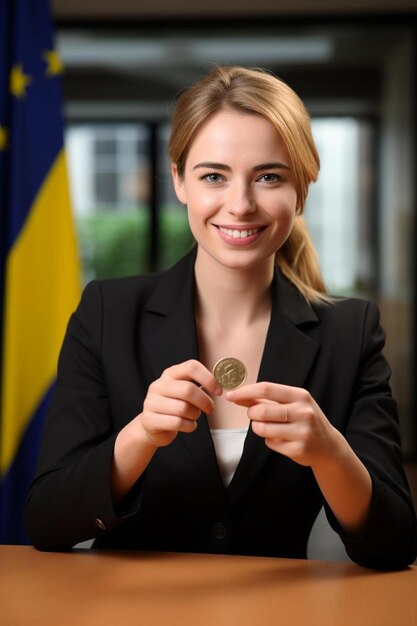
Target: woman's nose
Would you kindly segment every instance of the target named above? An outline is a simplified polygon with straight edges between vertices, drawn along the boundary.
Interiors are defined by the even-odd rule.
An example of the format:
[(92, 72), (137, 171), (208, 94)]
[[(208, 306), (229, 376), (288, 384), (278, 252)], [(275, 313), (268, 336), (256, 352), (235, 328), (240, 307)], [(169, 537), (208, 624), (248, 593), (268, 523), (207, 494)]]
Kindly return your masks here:
[(242, 216), (256, 211), (256, 204), (251, 190), (249, 186), (245, 184), (237, 184), (230, 187), (229, 192), (227, 211), (236, 216)]

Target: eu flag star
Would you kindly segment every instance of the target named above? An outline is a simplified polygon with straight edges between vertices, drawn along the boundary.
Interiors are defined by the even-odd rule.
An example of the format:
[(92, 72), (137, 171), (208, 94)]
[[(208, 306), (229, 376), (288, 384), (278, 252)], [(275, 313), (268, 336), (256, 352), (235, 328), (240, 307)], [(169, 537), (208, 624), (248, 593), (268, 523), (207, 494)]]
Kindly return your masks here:
[(8, 145), (8, 132), (6, 128), (6, 127), (0, 125), (0, 151), (3, 151), (7, 149)]
[(52, 77), (61, 74), (63, 71), (63, 64), (59, 55), (54, 49), (50, 51), (45, 51), (42, 55), (47, 64), (46, 72), (46, 76)]
[(12, 95), (19, 99), (23, 99), (26, 95), (26, 89), (28, 85), (32, 82), (32, 78), (24, 73), (22, 64), (17, 64), (13, 66), (10, 75), (10, 91)]

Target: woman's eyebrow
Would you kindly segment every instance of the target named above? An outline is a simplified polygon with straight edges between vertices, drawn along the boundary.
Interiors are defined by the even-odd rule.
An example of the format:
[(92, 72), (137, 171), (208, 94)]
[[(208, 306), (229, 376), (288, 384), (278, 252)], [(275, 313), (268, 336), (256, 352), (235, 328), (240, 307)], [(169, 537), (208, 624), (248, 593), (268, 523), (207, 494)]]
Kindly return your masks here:
[(261, 171), (271, 169), (280, 169), (291, 170), (290, 166), (287, 165), (281, 162), (271, 162), (267, 163), (258, 165), (253, 168), (254, 171)]
[(231, 167), (227, 165), (215, 162), (203, 162), (199, 163), (193, 167), (193, 171), (199, 168), (218, 169), (227, 171), (231, 171)]
[[(193, 171), (199, 168), (203, 168), (221, 170), (231, 172), (231, 167), (225, 164), (220, 163), (216, 162), (202, 162), (197, 164), (193, 167)], [(270, 162), (255, 166), (252, 170), (256, 172), (271, 169), (281, 169), (290, 170), (291, 168), (287, 165), (281, 162)]]

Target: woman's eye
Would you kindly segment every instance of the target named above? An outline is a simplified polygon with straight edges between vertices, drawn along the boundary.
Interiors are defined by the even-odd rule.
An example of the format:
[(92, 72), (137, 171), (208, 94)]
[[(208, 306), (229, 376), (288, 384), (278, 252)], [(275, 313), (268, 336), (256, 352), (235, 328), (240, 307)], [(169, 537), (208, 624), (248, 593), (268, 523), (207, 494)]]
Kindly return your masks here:
[(262, 182), (269, 183), (280, 182), (283, 180), (281, 176), (275, 173), (266, 173), (261, 176), (258, 180)]
[(220, 174), (216, 173), (208, 173), (202, 177), (202, 180), (204, 180), (210, 183), (217, 183), (221, 181), (222, 180), (222, 176)]

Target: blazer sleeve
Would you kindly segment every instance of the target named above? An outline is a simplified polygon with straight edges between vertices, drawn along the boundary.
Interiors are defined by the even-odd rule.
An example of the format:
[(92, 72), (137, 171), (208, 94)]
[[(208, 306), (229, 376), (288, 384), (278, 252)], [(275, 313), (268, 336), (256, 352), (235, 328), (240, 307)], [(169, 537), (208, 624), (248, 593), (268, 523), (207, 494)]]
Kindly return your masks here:
[(103, 320), (103, 309), (100, 284), (93, 281), (86, 287), (77, 311), (71, 317), (59, 358), (57, 382), (47, 415), (40, 454), (35, 478), (29, 490), (25, 512), (25, 525), (29, 536), (35, 547), (42, 550), (63, 550), (71, 548), (76, 543), (99, 536), (105, 532), (113, 529), (128, 517), (134, 514), (139, 504), (134, 489), (131, 495), (133, 509), (119, 515), (112, 503), (110, 484), (110, 474), (114, 445), (117, 434), (114, 429), (101, 359), (101, 339)]
[(325, 505), (326, 513), (331, 526), (340, 536), (351, 559), (364, 566), (380, 569), (395, 569), (404, 567), (415, 561), (417, 549), (417, 529), (416, 516), (410, 492), (402, 465), (402, 457), (400, 436), (396, 403), (392, 397), (389, 382), (391, 371), (382, 353), (385, 341), (385, 335), (379, 323), (379, 312), (374, 304), (368, 303), (364, 323), (361, 356), (350, 415), (344, 434), (348, 442), (369, 471), (373, 487), (371, 507), (366, 524), (360, 536), (352, 539), (344, 533), (329, 507)]

